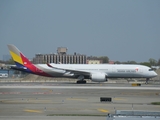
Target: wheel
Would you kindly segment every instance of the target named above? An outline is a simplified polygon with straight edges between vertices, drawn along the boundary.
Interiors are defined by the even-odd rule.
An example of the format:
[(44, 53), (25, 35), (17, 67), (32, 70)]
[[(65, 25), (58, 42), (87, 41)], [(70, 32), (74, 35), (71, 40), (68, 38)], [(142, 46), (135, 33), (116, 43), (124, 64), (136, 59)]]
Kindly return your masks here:
[(81, 80), (77, 81), (77, 84), (86, 84), (86, 82), (87, 81), (83, 80), (84, 81)]

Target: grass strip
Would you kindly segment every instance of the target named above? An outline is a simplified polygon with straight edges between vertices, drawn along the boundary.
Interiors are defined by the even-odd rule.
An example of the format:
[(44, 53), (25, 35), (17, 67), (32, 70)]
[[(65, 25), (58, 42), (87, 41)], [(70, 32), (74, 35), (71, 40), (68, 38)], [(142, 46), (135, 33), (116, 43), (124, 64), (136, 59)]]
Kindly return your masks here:
[(160, 102), (153, 102), (150, 104), (155, 105), (160, 105)]

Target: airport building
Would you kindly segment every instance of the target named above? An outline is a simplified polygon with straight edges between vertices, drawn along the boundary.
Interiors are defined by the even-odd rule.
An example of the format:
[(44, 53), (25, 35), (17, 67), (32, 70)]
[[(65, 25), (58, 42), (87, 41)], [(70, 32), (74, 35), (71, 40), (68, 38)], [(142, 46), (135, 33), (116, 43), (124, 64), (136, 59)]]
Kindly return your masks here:
[(33, 63), (36, 64), (40, 64), (49, 63), (62, 64), (60, 63), (65, 64), (86, 64), (86, 59), (87, 59), (86, 55), (78, 54), (75, 53), (72, 55), (67, 54), (67, 48), (63, 47), (58, 47), (57, 49), (57, 53), (55, 54), (36, 54), (34, 59), (33, 57)]
[(88, 59), (86, 63), (89, 64), (101, 64), (102, 62), (102, 60), (90, 60)]

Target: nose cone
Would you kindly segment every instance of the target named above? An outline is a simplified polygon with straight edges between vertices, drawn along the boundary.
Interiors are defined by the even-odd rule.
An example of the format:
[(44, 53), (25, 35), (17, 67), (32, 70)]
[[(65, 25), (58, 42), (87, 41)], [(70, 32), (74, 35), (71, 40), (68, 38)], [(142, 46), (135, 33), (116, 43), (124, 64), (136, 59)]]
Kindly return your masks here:
[(157, 75), (157, 73), (155, 72), (153, 72), (153, 77), (156, 77)]

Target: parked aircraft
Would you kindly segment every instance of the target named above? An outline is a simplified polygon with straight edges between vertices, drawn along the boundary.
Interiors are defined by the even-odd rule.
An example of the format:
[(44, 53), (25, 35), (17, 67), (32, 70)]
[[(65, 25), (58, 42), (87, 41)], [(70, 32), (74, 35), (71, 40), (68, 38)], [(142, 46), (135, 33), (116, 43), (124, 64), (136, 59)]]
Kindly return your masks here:
[(17, 66), (13, 66), (10, 68), (17, 70), (34, 74), (43, 76), (52, 77), (57, 77), (74, 78), (78, 79), (77, 83), (86, 83), (85, 79), (90, 79), (95, 82), (103, 82), (107, 81), (108, 78), (146, 78), (146, 83), (147, 83), (149, 79), (157, 76), (157, 74), (150, 68), (146, 66), (140, 65), (120, 64), (56, 64), (52, 63), (42, 64), (32, 64), (16, 46), (10, 44), (8, 47), (11, 55), (16, 65)]

